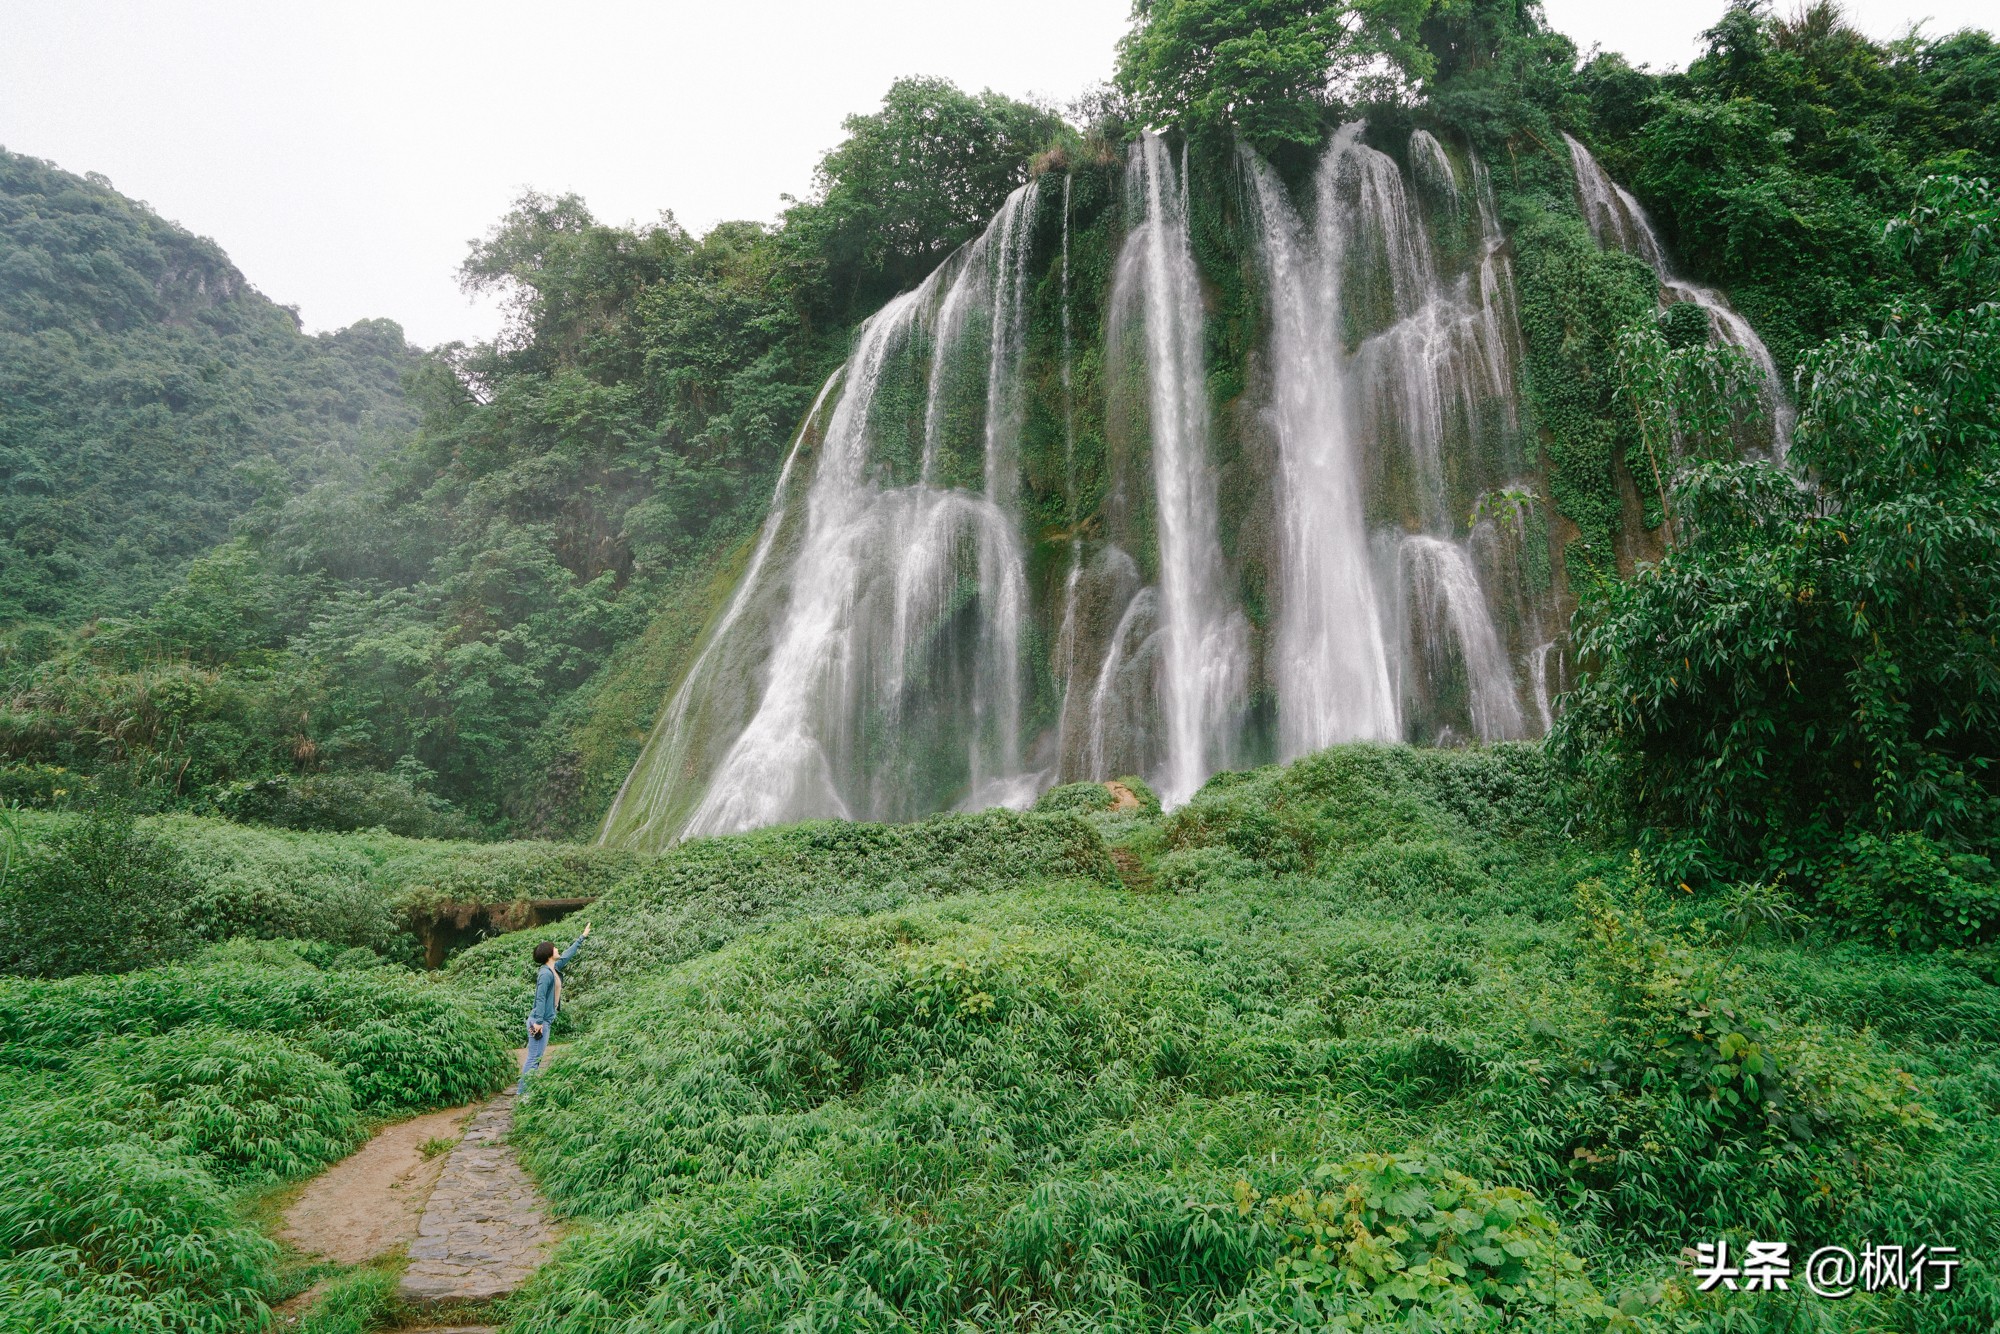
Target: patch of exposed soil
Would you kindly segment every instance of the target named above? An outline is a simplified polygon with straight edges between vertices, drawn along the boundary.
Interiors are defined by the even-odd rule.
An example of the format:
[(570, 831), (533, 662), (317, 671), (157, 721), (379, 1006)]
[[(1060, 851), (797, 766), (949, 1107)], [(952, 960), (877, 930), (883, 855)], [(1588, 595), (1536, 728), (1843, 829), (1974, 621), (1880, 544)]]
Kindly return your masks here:
[(1154, 879), (1136, 854), (1124, 847), (1112, 847), (1109, 852), (1117, 874), (1126, 888), (1140, 892), (1151, 890), (1154, 884)]
[(427, 1114), (385, 1128), (359, 1150), (311, 1181), (285, 1214), (280, 1236), (303, 1251), (344, 1264), (359, 1264), (384, 1254), (415, 1237), (424, 1206), (446, 1163), (447, 1153), (424, 1159), (420, 1146), (433, 1139), (456, 1139), (473, 1106)]
[(1113, 798), (1112, 810), (1119, 811), (1138, 809), (1141, 803), (1135, 793), (1126, 785), (1117, 781), (1107, 781), (1103, 785), (1111, 794)]

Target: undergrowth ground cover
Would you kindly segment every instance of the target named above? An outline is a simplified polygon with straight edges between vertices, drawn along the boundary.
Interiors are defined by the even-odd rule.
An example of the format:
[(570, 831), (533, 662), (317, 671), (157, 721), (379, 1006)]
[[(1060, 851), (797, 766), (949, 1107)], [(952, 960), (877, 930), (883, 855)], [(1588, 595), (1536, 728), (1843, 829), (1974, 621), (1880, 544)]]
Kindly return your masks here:
[(276, 1247), (247, 1219), (246, 1208), (259, 1192), (312, 1173), (358, 1147), (372, 1125), (428, 1108), (456, 1105), (494, 1090), (512, 1070), (506, 1050), (457, 997), (422, 976), (360, 952), (324, 969), (307, 961), (313, 949), (293, 943), (239, 941), (164, 968), (43, 981), (0, 979), (0, 1007), (8, 1026), (0, 1060), (0, 1330), (78, 1334), (251, 1330), (267, 1326), (269, 1302), (284, 1294)]
[[(632, 867), (598, 899), (557, 1038), (570, 1044), (518, 1110), (515, 1145), (572, 1231), (555, 1260), (500, 1313), (513, 1331), (822, 1330), (1971, 1330), (2000, 1320), (1991, 1256), (2000, 1248), (2000, 994), (1985, 950), (1923, 952), (1834, 931), (1770, 886), (1690, 891), (1567, 825), (1577, 808), (1538, 746), (1459, 751), (1347, 746), (1283, 767), (1220, 776), (1178, 811), (1112, 806), (1081, 786), (1055, 790), (1036, 811), (947, 815), (904, 826), (815, 823), (692, 842)], [(10, 1035), (0, 1050), (0, 1329), (254, 1330), (306, 1272), (261, 1235), (273, 1191), (336, 1160), (383, 1120), (481, 1097), (503, 1083), (530, 976), (525, 946), (556, 928), (489, 939), (431, 974), (324, 939), (196, 945), (170, 966), (0, 985)], [(1963, 1258), (1952, 1292), (1862, 1294), (1834, 1303), (1802, 1293), (1696, 1292), (1683, 1252), (1717, 1240), (1786, 1240), (1800, 1259), (1821, 1244), (1955, 1245)], [(302, 1328), (361, 1332), (394, 1326), (393, 1264), (338, 1274)]]
[[(1217, 781), (1171, 816), (1079, 813), (950, 817), (910, 827), (812, 825), (688, 844), (615, 891), (597, 913), (605, 951), (580, 965), (574, 1045), (521, 1106), (515, 1143), (578, 1233), (513, 1310), (515, 1330), (766, 1329), (1985, 1329), (2000, 1315), (1989, 1260), (2000, 1240), (2000, 1179), (1992, 1117), (2000, 1090), (2000, 999), (1977, 958), (1904, 953), (1819, 936), (1791, 910), (1726, 894), (1659, 893), (1643, 865), (1562, 833), (1566, 803), (1534, 747), (1447, 753), (1356, 747)], [(1682, 1248), (1723, 1238), (1787, 1240), (1801, 1259), (1819, 1244), (1956, 1245), (1965, 1257), (1952, 1292), (1851, 1297), (1693, 1291)], [(1008, 861), (939, 855), (981, 822), (1041, 849)], [(1123, 884), (1085, 840), (1094, 820), (1151, 873), (1143, 893)], [(495, 941), (462, 958), (458, 981), (482, 986), (516, 942)]]

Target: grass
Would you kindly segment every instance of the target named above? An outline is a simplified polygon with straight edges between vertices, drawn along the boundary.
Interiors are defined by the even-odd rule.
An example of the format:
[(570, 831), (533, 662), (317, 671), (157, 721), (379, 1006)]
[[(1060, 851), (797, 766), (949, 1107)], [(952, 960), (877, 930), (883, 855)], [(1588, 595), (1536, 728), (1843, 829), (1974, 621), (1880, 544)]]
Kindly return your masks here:
[[(518, 1109), (514, 1143), (573, 1233), (530, 1288), (498, 1313), (519, 1334), (699, 1330), (1356, 1330), (1961, 1331), (2000, 1323), (2000, 993), (1975, 960), (1842, 939), (1770, 902), (1664, 892), (1619, 847), (1566, 836), (1564, 795), (1532, 746), (1453, 752), (1348, 746), (1281, 768), (1222, 776), (1179, 811), (1108, 811), (1091, 791), (1065, 790), (1039, 812), (943, 816), (903, 827), (818, 823), (690, 843), (641, 866), (602, 895), (563, 1010), (565, 1050)], [(0, 1283), (29, 1328), (235, 1329), (302, 1278), (257, 1233), (272, 1198), (389, 1112), (455, 1104), (506, 1081), (529, 976), (524, 932), (470, 948), (440, 978), (328, 959), (314, 947), (238, 941), (171, 970), (0, 986), (19, 1029), (0, 1053), (0, 1103), (20, 1207), (0, 1210)], [(1952, 1293), (1852, 1296), (1694, 1292), (1679, 1260), (1684, 1247), (1720, 1237), (1820, 1244), (1954, 1244), (1966, 1258)], [(302, 1327), (357, 1332), (401, 1321), (380, 1270), (336, 1274)], [(135, 1219), (109, 1247), (87, 1240), (105, 1208)]]
[[(1967, 1265), (1954, 1293), (1820, 1303), (1801, 1293), (1712, 1297), (1690, 1289), (1680, 1249), (1713, 1236), (1787, 1238), (1799, 1246), (1897, 1236), (1991, 1255), (2000, 1241), (1994, 989), (1952, 961), (1821, 940), (1745, 945), (1699, 921), (1714, 905), (1660, 901), (1620, 855), (1562, 837), (1560, 799), (1531, 748), (1451, 753), (1350, 747), (1285, 768), (1225, 777), (1172, 816), (1070, 814), (1113, 835), (1154, 874), (1149, 893), (1059, 865), (875, 901), (831, 828), (807, 827), (695, 844), (644, 893), (628, 885), (603, 906), (597, 930), (615, 941), (580, 1037), (520, 1110), (515, 1143), (556, 1204), (584, 1225), (514, 1311), (512, 1329), (1298, 1329), (1346, 1318), (1354, 1328), (1971, 1329), (2000, 1318), (2000, 1295), (1983, 1265)], [(1318, 1260), (1296, 1213), (1400, 1173), (1450, 1185), (1538, 1260), (1515, 1272), (1423, 1283)], [(731, 885), (761, 884), (757, 907), (699, 948)], [(1440, 1249), (1484, 1250), (1422, 1217)], [(1877, 1022), (1890, 996), (1911, 998), (1892, 1021)]]

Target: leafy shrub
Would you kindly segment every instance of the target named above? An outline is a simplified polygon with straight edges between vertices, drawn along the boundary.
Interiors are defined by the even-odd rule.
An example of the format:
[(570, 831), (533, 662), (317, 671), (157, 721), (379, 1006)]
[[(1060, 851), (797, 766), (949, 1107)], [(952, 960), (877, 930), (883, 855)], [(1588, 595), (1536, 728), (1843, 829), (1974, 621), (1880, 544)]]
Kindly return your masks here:
[(1037, 799), (1033, 808), (1037, 812), (1066, 812), (1082, 814), (1108, 810), (1114, 805), (1115, 797), (1105, 784), (1097, 782), (1076, 782), (1050, 788)]
[(74, 772), (62, 766), (32, 762), (0, 765), (0, 802), (26, 807), (62, 808), (73, 798), (83, 798), (93, 793), (96, 785), (92, 776)]
[(457, 904), (501, 904), (530, 899), (598, 898), (650, 863), (651, 857), (622, 848), (523, 840), (498, 843), (417, 846), (385, 860), (376, 880), (387, 897), (403, 912), (421, 912)]
[(363, 1134), (347, 1079), (330, 1063), (269, 1034), (237, 1032), (196, 1023), (156, 1037), (113, 1039), (93, 1050), (89, 1059), (100, 1073), (106, 1115), (146, 1127), (155, 1137), (172, 1141), (223, 1180), (297, 1176), (338, 1159), (357, 1145)]
[(340, 948), (363, 947), (385, 957), (414, 962), (418, 942), (406, 930), (386, 888), (377, 882), (385, 849), (360, 839), (341, 840), (237, 826), (222, 821), (170, 815), (149, 821), (151, 831), (174, 848), (198, 884), (186, 912), (189, 929), (204, 940), (221, 942), (236, 937), (315, 940)]
[(226, 1334), (260, 1325), (266, 1314), (260, 1291), (274, 1246), (233, 1217), (215, 1180), (174, 1150), (92, 1129), (80, 1106), (44, 1106), (35, 1120), (25, 1125), (18, 1111), (1, 1120), (10, 1141), (0, 1160), (0, 1329), (37, 1334), (99, 1334), (110, 1329), (142, 1334)]
[(229, 819), (300, 830), (341, 832), (377, 828), (412, 838), (465, 839), (477, 837), (480, 829), (444, 799), (420, 789), (403, 775), (370, 770), (330, 772), (297, 777), (283, 775), (231, 783), (215, 790), (212, 797), (216, 810)]
[(140, 828), (128, 810), (104, 808), (61, 823), (50, 835), (29, 841), (0, 890), (0, 935), (9, 942), (3, 967), (8, 971), (55, 978), (81, 972), (116, 972), (160, 962), (187, 948), (193, 942), (186, 923), (196, 886), (173, 848)]
[(1255, 864), (1230, 847), (1197, 847), (1172, 850), (1162, 855), (1153, 868), (1156, 886), (1164, 892), (1180, 894), (1196, 894), (1227, 883), (1254, 878), (1258, 872)]
[(1583, 1262), (1564, 1245), (1558, 1227), (1530, 1194), (1516, 1188), (1486, 1186), (1419, 1153), (1367, 1155), (1338, 1164), (1320, 1164), (1296, 1190), (1266, 1197), (1242, 1179), (1236, 1185), (1239, 1212), (1277, 1233), (1281, 1254), (1267, 1275), (1214, 1324), (1217, 1329), (1286, 1328), (1360, 1330), (1388, 1326), (1434, 1330), (1483, 1330), (1505, 1325), (1538, 1329), (1597, 1329), (1631, 1324), (1606, 1303), (1583, 1272)]
[(1489, 887), (1490, 881), (1460, 845), (1441, 839), (1426, 839), (1409, 842), (1387, 841), (1360, 849), (1341, 859), (1332, 883), (1361, 892), (1406, 901), (1439, 904), (1467, 901)]
[(395, 1272), (377, 1268), (366, 1268), (348, 1272), (328, 1281), (313, 1304), (300, 1318), (296, 1330), (297, 1334), (365, 1334), (388, 1326), (395, 1309), (398, 1277)]

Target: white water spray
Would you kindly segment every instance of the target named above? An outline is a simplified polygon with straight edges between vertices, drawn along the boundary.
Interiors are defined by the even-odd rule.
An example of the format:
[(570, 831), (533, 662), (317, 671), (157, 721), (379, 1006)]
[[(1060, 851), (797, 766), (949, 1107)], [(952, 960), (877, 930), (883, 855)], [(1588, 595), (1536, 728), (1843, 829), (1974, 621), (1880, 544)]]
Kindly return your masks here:
[(1147, 134), (1134, 146), (1126, 168), (1127, 214), (1133, 221), (1113, 281), (1109, 315), (1115, 344), (1122, 345), (1135, 325), (1142, 331), (1146, 353), (1147, 401), (1159, 567), (1158, 593), (1163, 641), (1158, 688), (1165, 746), (1157, 787), (1164, 804), (1186, 802), (1212, 772), (1228, 763), (1245, 698), (1249, 625), (1226, 593), (1216, 502), (1217, 480), (1209, 455), (1211, 435), (1199, 284), (1187, 236), (1185, 191), (1158, 136)]

